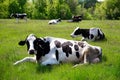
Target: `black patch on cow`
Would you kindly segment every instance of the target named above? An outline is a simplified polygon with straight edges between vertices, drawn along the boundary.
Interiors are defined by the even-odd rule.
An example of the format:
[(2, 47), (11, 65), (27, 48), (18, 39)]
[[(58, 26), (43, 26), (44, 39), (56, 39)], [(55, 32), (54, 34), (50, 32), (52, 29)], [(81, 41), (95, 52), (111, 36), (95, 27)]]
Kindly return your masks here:
[(30, 45), (28, 41), (26, 41), (27, 47), (27, 51), (29, 49)]
[(92, 34), (90, 34), (90, 39), (93, 39), (94, 37), (94, 35)]
[(80, 42), (78, 42), (78, 44), (82, 49), (84, 47), (84, 43)]
[(81, 35), (86, 38), (89, 38), (89, 29), (82, 29), (78, 28), (75, 32), (74, 35)]
[(80, 57), (79, 52), (76, 52), (76, 57), (79, 58)]
[(59, 59), (59, 55), (58, 50), (55, 51), (56, 58), (57, 62)]
[(72, 50), (70, 46), (74, 46), (73, 45), (70, 41), (66, 41), (68, 42), (64, 42), (62, 45), (62, 49), (64, 53), (65, 52), (67, 57), (69, 57), (69, 54), (72, 54)]
[(78, 45), (74, 45), (75, 50), (78, 51), (79, 49)]
[(89, 38), (89, 29), (81, 29), (82, 36), (86, 38)]
[(99, 35), (100, 39), (104, 39), (105, 37), (104, 33), (101, 31), (103, 34), (104, 35), (101, 34), (99, 28), (98, 30), (98, 37)]
[(81, 33), (81, 29), (79, 28), (75, 31), (74, 35), (80, 35)]
[(57, 48), (60, 48), (61, 46), (61, 45), (60, 41), (57, 40), (55, 41), (54, 42)]
[(34, 42), (34, 47), (36, 51), (37, 49), (36, 59), (38, 60), (42, 57), (40, 56), (44, 56), (49, 53), (50, 49), (50, 43), (49, 42), (45, 42), (45, 41), (39, 38), (37, 38)]

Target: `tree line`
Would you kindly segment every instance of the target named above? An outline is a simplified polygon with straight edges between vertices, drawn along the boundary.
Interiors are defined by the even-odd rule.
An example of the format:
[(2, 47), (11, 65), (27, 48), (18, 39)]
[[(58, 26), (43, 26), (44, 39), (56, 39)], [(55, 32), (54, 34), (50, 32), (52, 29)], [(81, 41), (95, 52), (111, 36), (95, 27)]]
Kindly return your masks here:
[(120, 8), (119, 3), (120, 5), (120, 0), (104, 0), (103, 2), (99, 2), (96, 0), (0, 0), (0, 18), (10, 18), (10, 14), (13, 13), (27, 13), (28, 17), (32, 19), (53, 19), (57, 18), (66, 19), (72, 19), (70, 18), (74, 15), (83, 15), (83, 19), (91, 20), (94, 19), (101, 19), (101, 20), (105, 19), (120, 20)]

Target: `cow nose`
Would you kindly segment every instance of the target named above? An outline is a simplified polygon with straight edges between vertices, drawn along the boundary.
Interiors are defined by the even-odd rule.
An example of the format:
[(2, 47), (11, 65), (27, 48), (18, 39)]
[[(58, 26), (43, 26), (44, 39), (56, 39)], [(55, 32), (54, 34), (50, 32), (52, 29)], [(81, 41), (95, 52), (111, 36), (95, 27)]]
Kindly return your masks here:
[(35, 51), (34, 50), (30, 50), (29, 53), (30, 54), (35, 54)]

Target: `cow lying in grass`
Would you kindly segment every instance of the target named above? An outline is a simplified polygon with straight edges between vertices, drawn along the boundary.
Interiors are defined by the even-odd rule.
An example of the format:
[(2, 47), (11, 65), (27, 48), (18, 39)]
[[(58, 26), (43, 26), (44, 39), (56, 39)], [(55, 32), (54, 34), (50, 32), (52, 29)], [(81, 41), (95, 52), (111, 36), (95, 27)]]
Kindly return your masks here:
[(59, 17), (58, 19), (54, 19), (49, 21), (48, 24), (56, 24), (62, 21), (61, 20)]
[(82, 15), (80, 16), (74, 16), (73, 15), (72, 20), (68, 20), (68, 22), (77, 22), (82, 21)]
[(42, 65), (47, 65), (60, 64), (61, 62), (64, 63), (70, 62), (75, 63), (84, 63), (82, 64), (91, 63), (97, 63), (101, 61), (102, 56), (102, 52), (101, 48), (97, 46), (93, 46), (84, 41), (78, 41), (70, 40), (59, 38), (51, 37), (37, 38), (35, 35), (31, 34), (24, 40), (19, 42), (19, 46), (20, 45), (22, 46), (26, 44), (27, 46), (28, 53), (32, 55), (35, 55), (35, 57), (25, 57), (25, 58), (14, 63), (14, 65), (16, 65), (20, 63), (28, 61), (40, 63)]
[(70, 34), (72, 38), (73, 36), (73, 38), (78, 36), (82, 36), (82, 40), (81, 38), (82, 41), (87, 40), (94, 41), (98, 40), (102, 40), (105, 39), (105, 35), (104, 34), (100, 28), (95, 28), (85, 29), (81, 29), (78, 27), (75, 29), (74, 30), (71, 34)]
[(24, 19), (27, 23), (27, 14), (25, 13), (13, 13), (9, 16), (12, 17), (16, 18), (17, 24), (19, 21), (19, 19)]

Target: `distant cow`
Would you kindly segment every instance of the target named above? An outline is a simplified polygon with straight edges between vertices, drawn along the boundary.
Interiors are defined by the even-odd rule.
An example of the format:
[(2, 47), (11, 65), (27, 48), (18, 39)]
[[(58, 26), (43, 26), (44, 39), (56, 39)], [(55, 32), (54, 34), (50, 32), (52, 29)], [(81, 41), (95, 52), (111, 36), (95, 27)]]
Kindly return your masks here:
[(73, 15), (72, 20), (68, 20), (68, 22), (77, 22), (82, 21), (82, 16), (74, 16)]
[(70, 40), (59, 38), (51, 37), (37, 38), (35, 35), (31, 34), (24, 40), (19, 42), (19, 45), (23, 45), (22, 46), (26, 44), (27, 46), (28, 53), (31, 54), (35, 55), (35, 57), (25, 57), (25, 58), (14, 63), (14, 65), (24, 62), (28, 61), (40, 63), (42, 65), (47, 65), (58, 64), (62, 62), (63, 63), (69, 62), (84, 63), (82, 64), (89, 63), (96, 63), (101, 61), (102, 56), (102, 52), (101, 48), (97, 46), (93, 46), (84, 41), (76, 41)]
[(59, 17), (58, 19), (54, 19), (49, 21), (48, 24), (58, 24), (56, 23), (61, 22), (61, 20)]
[(100, 28), (95, 28), (85, 29), (81, 29), (78, 27), (71, 33), (71, 37), (73, 37), (73, 38), (78, 36), (82, 36), (82, 40), (81, 38), (82, 42), (84, 40), (91, 40), (92, 41), (105, 39), (105, 35), (104, 34)]
[(19, 22), (19, 19), (24, 19), (27, 23), (27, 14), (25, 13), (19, 14), (21, 13), (12, 13), (10, 17), (12, 17), (16, 18), (16, 21)]

